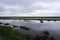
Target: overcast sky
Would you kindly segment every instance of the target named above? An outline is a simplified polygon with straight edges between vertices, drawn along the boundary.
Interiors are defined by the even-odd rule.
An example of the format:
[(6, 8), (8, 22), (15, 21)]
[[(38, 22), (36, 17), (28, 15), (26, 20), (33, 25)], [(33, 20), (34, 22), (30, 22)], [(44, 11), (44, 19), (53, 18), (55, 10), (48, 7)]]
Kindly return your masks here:
[(52, 17), (52, 15), (56, 16), (56, 15), (60, 16), (60, 0), (0, 0), (0, 17), (2, 15), (6, 16), (10, 15), (23, 16), (31, 16), (29, 15), (34, 16), (38, 16), (51, 15)]

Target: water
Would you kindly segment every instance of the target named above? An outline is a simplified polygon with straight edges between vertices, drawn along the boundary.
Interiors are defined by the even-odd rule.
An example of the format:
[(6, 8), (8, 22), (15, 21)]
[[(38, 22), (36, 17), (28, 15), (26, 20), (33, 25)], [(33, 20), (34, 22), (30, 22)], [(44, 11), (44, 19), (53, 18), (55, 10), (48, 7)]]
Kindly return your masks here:
[(18, 20), (8, 20), (10, 21), (6, 20), (2, 21), (4, 20), (0, 20), (0, 22), (6, 23), (10, 23), (10, 25), (25, 26), (30, 28), (30, 30), (25, 30), (18, 28), (20, 27), (16, 28), (18, 27), (12, 28), (16, 30), (17, 30), (22, 33), (27, 34), (36, 35), (38, 33), (43, 31), (44, 30), (48, 30), (50, 32), (50, 36), (51, 35), (58, 40), (60, 39), (60, 22), (58, 21), (55, 22), (51, 21), (50, 22), (44, 21), (44, 23), (40, 23), (40, 21), (34, 21), (36, 20), (31, 21), (33, 20), (29, 21), (25, 21), (21, 20), (22, 21)]

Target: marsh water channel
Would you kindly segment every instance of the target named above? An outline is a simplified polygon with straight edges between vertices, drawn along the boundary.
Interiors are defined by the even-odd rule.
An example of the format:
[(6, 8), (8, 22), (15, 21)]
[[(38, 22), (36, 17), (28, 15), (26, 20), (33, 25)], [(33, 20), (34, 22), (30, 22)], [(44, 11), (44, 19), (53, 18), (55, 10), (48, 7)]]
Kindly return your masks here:
[[(44, 23), (40, 23), (40, 21), (34, 20), (27, 21), (19, 20), (0, 20), (0, 22), (3, 24), (0, 24), (1, 25), (3, 26), (5, 23), (9, 23), (9, 26), (16, 25), (18, 27), (13, 27), (13, 29), (18, 31), (19, 32), (23, 33), (24, 34), (32, 34), (30, 35), (35, 36), (37, 34), (42, 33), (42, 31), (47, 30), (50, 34), (51, 35), (58, 40), (60, 39), (60, 21), (55, 21), (57, 22), (51, 21), (47, 22), (49, 21), (44, 21)], [(20, 29), (20, 26), (25, 26), (29, 28), (31, 29), (29, 30)]]

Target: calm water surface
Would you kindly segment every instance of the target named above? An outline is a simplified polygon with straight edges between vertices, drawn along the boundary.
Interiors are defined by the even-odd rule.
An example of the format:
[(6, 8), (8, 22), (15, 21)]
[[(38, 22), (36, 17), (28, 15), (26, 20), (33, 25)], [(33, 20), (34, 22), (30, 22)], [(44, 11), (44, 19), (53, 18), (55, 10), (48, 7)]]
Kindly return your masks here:
[(10, 23), (10, 25), (25, 26), (30, 28), (30, 30), (25, 30), (18, 28), (20, 27), (12, 28), (16, 30), (17, 30), (22, 33), (27, 34), (35, 35), (38, 34), (44, 30), (48, 30), (50, 32), (50, 36), (51, 35), (57, 39), (58, 40), (60, 39), (60, 21), (55, 21), (57, 22), (51, 21), (47, 22), (49, 21), (44, 21), (44, 23), (40, 23), (40, 21), (32, 20), (28, 21), (18, 20), (0, 20), (0, 22), (5, 23)]

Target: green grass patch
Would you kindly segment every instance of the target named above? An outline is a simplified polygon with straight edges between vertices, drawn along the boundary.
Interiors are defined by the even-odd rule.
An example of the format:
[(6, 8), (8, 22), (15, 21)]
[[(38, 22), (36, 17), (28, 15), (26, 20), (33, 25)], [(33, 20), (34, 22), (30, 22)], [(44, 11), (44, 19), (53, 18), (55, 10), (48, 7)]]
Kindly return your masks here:
[[(4, 36), (6, 39), (7, 40), (26, 40), (26, 39), (23, 34), (19, 33), (21, 32), (14, 31), (11, 27), (7, 26), (0, 26), (0, 35)], [(1, 38), (1, 37), (0, 36), (0, 38)]]

